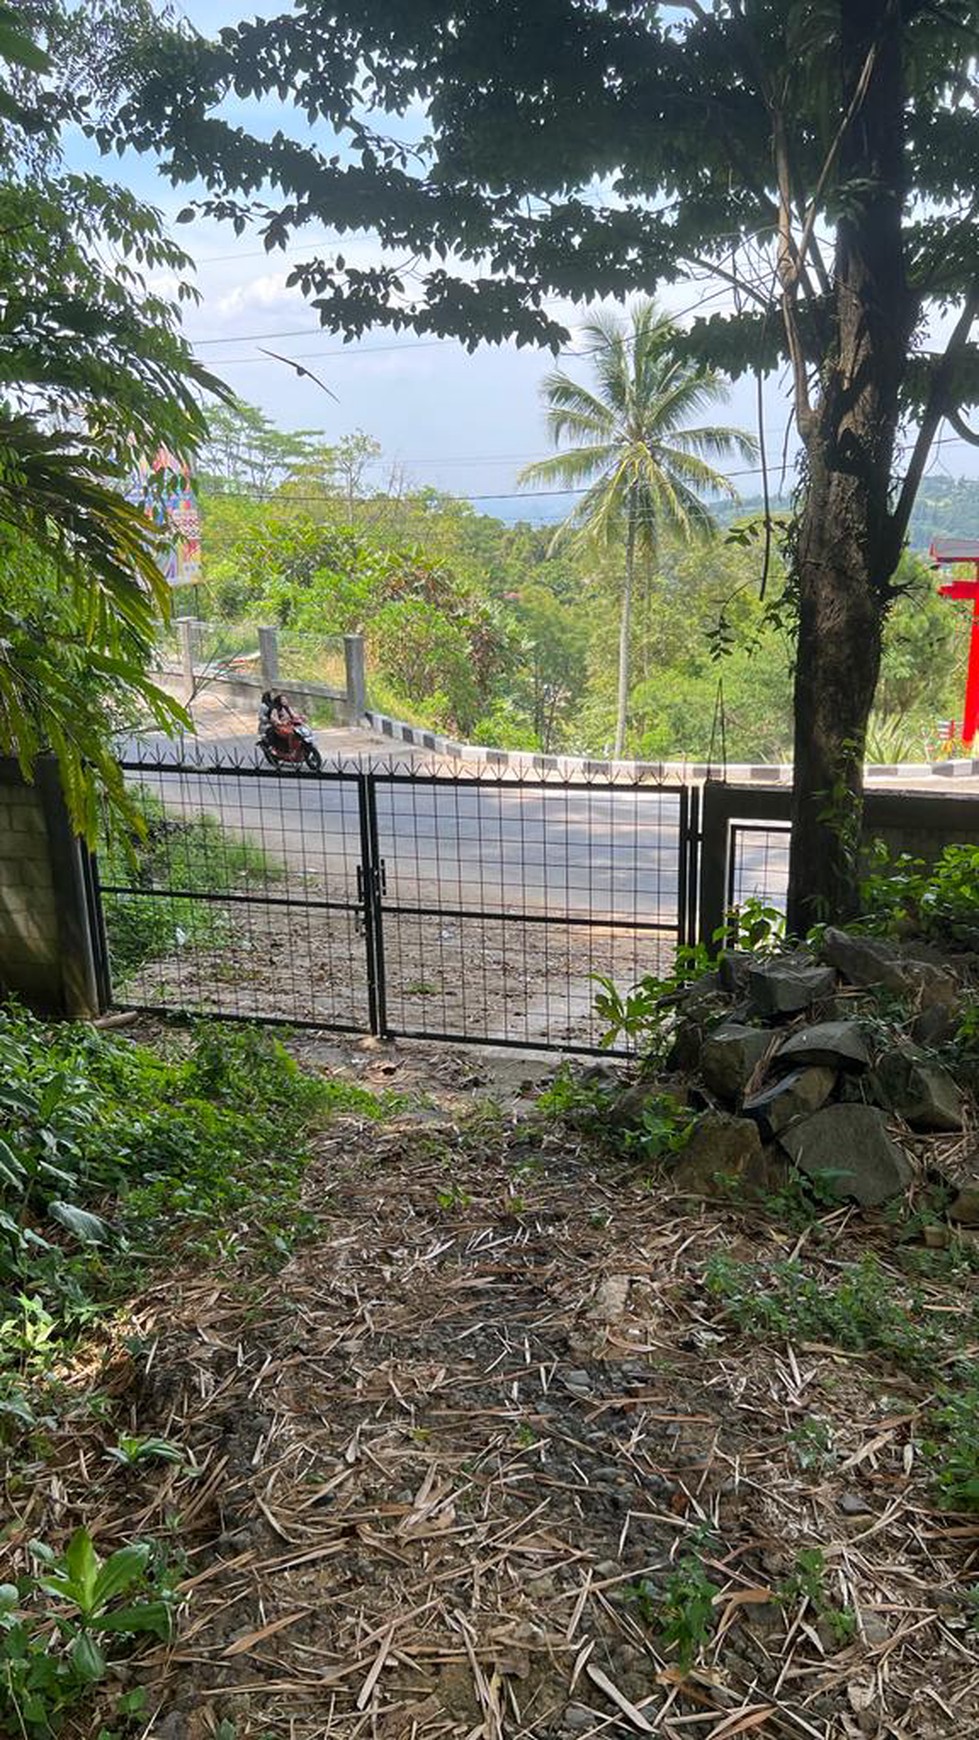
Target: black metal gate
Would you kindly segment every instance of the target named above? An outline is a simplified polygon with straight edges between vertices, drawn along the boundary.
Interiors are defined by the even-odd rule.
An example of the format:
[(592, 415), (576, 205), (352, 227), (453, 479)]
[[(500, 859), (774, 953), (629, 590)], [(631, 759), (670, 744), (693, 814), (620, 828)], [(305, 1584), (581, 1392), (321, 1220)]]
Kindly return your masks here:
[(107, 840), (97, 871), (112, 1006), (277, 1022), (349, 1032), (585, 1052), (600, 1049), (601, 1027), (592, 1009), (598, 975), (623, 989), (669, 963), (676, 945), (695, 937), (699, 791), (641, 781), (427, 772), (405, 764), (336, 764), (313, 776), (202, 759), (134, 758), (121, 764), (147, 816), (144, 841)]

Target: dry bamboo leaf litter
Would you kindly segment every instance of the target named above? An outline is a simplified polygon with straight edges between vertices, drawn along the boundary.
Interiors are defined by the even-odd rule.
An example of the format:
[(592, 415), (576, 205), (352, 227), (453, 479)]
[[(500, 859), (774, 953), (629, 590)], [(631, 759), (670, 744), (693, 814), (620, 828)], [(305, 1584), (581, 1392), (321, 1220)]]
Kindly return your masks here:
[[(718, 1321), (698, 1283), (711, 1252), (813, 1256), (813, 1242), (710, 1211), (699, 1215), (547, 1127), (490, 1119), (476, 1136), (447, 1119), (434, 1129), (333, 1126), (305, 1186), (317, 1231), (277, 1277), (258, 1284), (178, 1275), (147, 1291), (131, 1313), (150, 1355), (113, 1369), (132, 1431), (162, 1431), (182, 1444), (194, 1463), (155, 1478), (103, 1472), (98, 1430), (89, 1423), (18, 1514), (13, 1543), (96, 1516), (101, 1543), (169, 1529), (189, 1553), (180, 1636), (133, 1667), (158, 1714), (146, 1740), (202, 1740), (224, 1718), (239, 1740), (426, 1740), (644, 1732), (728, 1740), (749, 1732), (813, 1740), (964, 1735), (979, 1730), (979, 1655), (942, 1596), (971, 1577), (979, 1528), (937, 1512), (912, 1446), (920, 1398), (876, 1362), (818, 1342), (747, 1343)], [(663, 1636), (662, 1611), (670, 1581), (698, 1554), (712, 1583), (710, 1634), (697, 1667), (681, 1675)], [(856, 1634), (840, 1647), (809, 1600), (786, 1594), (800, 1550), (821, 1549), (829, 1588), (856, 1613)], [(837, 1459), (812, 1475), (790, 1455), (791, 1431), (812, 1414), (829, 1422)], [(858, 1258), (872, 1235), (849, 1213), (832, 1219), (832, 1262)], [(837, 1505), (855, 1486), (868, 1508), (851, 1519)]]

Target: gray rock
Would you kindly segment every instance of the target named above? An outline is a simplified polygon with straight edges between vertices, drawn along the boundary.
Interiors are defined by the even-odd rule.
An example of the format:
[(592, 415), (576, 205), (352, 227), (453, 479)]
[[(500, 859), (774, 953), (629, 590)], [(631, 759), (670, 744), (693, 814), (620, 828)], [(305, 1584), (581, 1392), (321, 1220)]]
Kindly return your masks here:
[(794, 1033), (780, 1046), (775, 1059), (777, 1065), (790, 1064), (793, 1068), (805, 1065), (847, 1069), (862, 1069), (868, 1067), (871, 1059), (858, 1022), (844, 1020), (817, 1023), (803, 1028)]
[(746, 950), (724, 950), (718, 957), (717, 971), (720, 984), (722, 989), (732, 995), (741, 996), (747, 991), (749, 970), (756, 964), (756, 957)]
[(899, 996), (914, 997), (923, 1008), (937, 1004), (951, 1006), (959, 1002), (960, 988), (955, 978), (935, 962), (921, 958), (899, 944), (884, 939), (864, 936), (830, 927), (823, 934), (822, 957), (838, 969), (851, 984), (864, 987), (882, 986)]
[(911, 1037), (916, 1044), (926, 1047), (934, 1047), (944, 1045), (954, 1037), (959, 1023), (959, 1010), (955, 1005), (935, 1003), (922, 1009), (915, 1018), (910, 1029)]
[(843, 1492), (838, 1501), (838, 1509), (843, 1515), (852, 1516), (861, 1516), (873, 1514), (873, 1507), (858, 1493), (853, 1491)]
[(720, 1098), (733, 1102), (742, 1094), (752, 1075), (772, 1044), (773, 1036), (770, 1031), (731, 1022), (716, 1029), (706, 1039), (701, 1052), (700, 1068), (704, 1083), (710, 1091)]
[(744, 1117), (749, 1117), (758, 1123), (763, 1135), (768, 1139), (775, 1137), (800, 1117), (812, 1115), (826, 1102), (833, 1090), (836, 1079), (836, 1071), (825, 1067), (812, 1066), (792, 1072), (744, 1101), (742, 1109)]
[(901, 987), (899, 946), (887, 940), (849, 932), (833, 927), (827, 927), (824, 933), (820, 952), (824, 960), (839, 971), (849, 983), (862, 987), (882, 985), (895, 991)]
[(734, 1180), (746, 1189), (763, 1190), (766, 1185), (765, 1160), (757, 1124), (750, 1120), (737, 1118), (721, 1112), (707, 1112), (697, 1120), (671, 1174), (671, 1184), (679, 1193), (712, 1196), (724, 1193), (725, 1181)]
[(950, 1205), (948, 1211), (949, 1217), (960, 1224), (969, 1227), (979, 1226), (979, 1184), (967, 1184), (960, 1188), (956, 1197)]
[(836, 974), (833, 966), (818, 966), (806, 955), (800, 958), (780, 957), (753, 965), (749, 970), (748, 983), (751, 1005), (763, 1019), (799, 1013), (833, 992), (836, 985)]
[(778, 1139), (796, 1167), (810, 1177), (819, 1178), (836, 1197), (854, 1199), (863, 1207), (874, 1207), (904, 1192), (913, 1173), (907, 1157), (887, 1132), (884, 1114), (875, 1107), (851, 1104), (834, 1104), (791, 1126)]
[(565, 1374), (565, 1383), (568, 1388), (586, 1391), (592, 1388), (591, 1376), (585, 1369), (573, 1369)]
[(602, 1725), (602, 1718), (600, 1714), (579, 1703), (571, 1702), (565, 1706), (562, 1719), (564, 1727), (569, 1733), (579, 1733)]
[(614, 1130), (624, 1130), (640, 1125), (646, 1106), (661, 1097), (663, 1091), (661, 1082), (650, 1079), (640, 1079), (624, 1089), (615, 1099), (607, 1112), (607, 1123)]
[(899, 1114), (914, 1129), (924, 1131), (952, 1131), (961, 1129), (963, 1124), (963, 1105), (962, 1096), (954, 1078), (943, 1066), (908, 1048), (895, 1047), (881, 1056), (875, 1069), (875, 1080), (881, 1105)]
[(699, 1021), (682, 1016), (677, 1020), (673, 1031), (672, 1042), (665, 1061), (665, 1067), (669, 1072), (693, 1073), (699, 1068), (702, 1049), (705, 1041), (705, 1030)]

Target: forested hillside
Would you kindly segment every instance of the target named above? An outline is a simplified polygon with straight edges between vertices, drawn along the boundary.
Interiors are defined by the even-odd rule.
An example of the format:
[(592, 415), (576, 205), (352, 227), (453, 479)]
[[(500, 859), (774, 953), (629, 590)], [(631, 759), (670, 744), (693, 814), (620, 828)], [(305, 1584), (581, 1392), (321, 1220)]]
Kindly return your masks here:
[[(979, 480), (936, 476), (922, 481), (910, 521), (908, 541), (911, 551), (926, 556), (935, 537), (966, 537), (979, 538)], [(740, 514), (762, 514), (764, 505), (761, 496), (744, 499), (737, 507), (727, 503), (719, 503), (715, 511), (721, 523), (727, 523)], [(778, 499), (775, 504), (777, 511), (789, 511), (788, 499)]]
[[(327, 634), (360, 631), (367, 636), (372, 704), (412, 721), (499, 746), (605, 754), (613, 739), (621, 565), (619, 552), (552, 551), (553, 526), (502, 522), (436, 490), (408, 488), (384, 468), (376, 445), (359, 432), (330, 447), (314, 432), (282, 435), (248, 407), (217, 413), (200, 479), (205, 573), (198, 614), (238, 623), (277, 622), (293, 647)], [(764, 556), (756, 533), (757, 505), (746, 501), (724, 516), (729, 523), (706, 545), (683, 548), (667, 542), (638, 588), (632, 626), (627, 753), (644, 757), (704, 757), (723, 742), (729, 759), (786, 759), (791, 745), (791, 609), (778, 550), (773, 552), (764, 604), (758, 596)], [(906, 555), (902, 575), (905, 590), (891, 614), (870, 752), (878, 759), (919, 759), (937, 745), (936, 721), (956, 715), (960, 702), (967, 634), (962, 608), (938, 599), (928, 563)], [(966, 535), (979, 523), (979, 486), (935, 482), (923, 490), (920, 523)]]

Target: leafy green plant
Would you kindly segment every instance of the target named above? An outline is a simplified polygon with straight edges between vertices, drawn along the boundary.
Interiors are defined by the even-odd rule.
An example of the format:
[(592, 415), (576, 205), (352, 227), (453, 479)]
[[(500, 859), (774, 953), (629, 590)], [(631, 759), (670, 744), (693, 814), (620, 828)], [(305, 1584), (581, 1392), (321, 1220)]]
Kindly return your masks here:
[(752, 894), (728, 911), (725, 924), (714, 936), (715, 945), (725, 940), (728, 946), (749, 951), (758, 955), (771, 954), (781, 947), (785, 939), (785, 919), (783, 911)]
[(688, 1670), (706, 1646), (713, 1628), (714, 1599), (718, 1592), (708, 1576), (700, 1559), (695, 1553), (685, 1553), (667, 1579), (660, 1612), (663, 1640), (666, 1647), (674, 1650), (681, 1670)]
[(879, 1351), (915, 1376), (931, 1373), (935, 1359), (948, 1350), (943, 1331), (932, 1319), (915, 1317), (916, 1297), (899, 1289), (870, 1252), (858, 1264), (843, 1265), (835, 1279), (807, 1271), (798, 1259), (764, 1265), (739, 1262), (723, 1253), (714, 1253), (705, 1266), (704, 1285), (727, 1319), (753, 1335), (827, 1341), (846, 1349)]
[(472, 1198), (467, 1191), (455, 1182), (436, 1192), (436, 1201), (441, 1211), (446, 1212), (456, 1209), (468, 1207)]
[(923, 1442), (923, 1451), (933, 1470), (936, 1488), (942, 1503), (948, 1508), (966, 1511), (979, 1510), (979, 1371), (974, 1370), (971, 1381), (953, 1391), (945, 1391), (938, 1405), (930, 1412), (929, 1435)]
[(149, 1436), (121, 1435), (117, 1443), (107, 1449), (106, 1456), (126, 1468), (133, 1468), (144, 1462), (186, 1463), (186, 1453), (182, 1447), (165, 1438)]
[(578, 1123), (591, 1124), (603, 1118), (614, 1096), (608, 1087), (598, 1082), (590, 1082), (583, 1080), (580, 1072), (567, 1062), (560, 1065), (552, 1080), (537, 1096), (537, 1109), (546, 1116)]
[(827, 1603), (825, 1584), (826, 1568), (825, 1556), (822, 1549), (805, 1547), (798, 1551), (792, 1573), (779, 1589), (778, 1594), (782, 1601), (790, 1603), (802, 1599), (809, 1601), (818, 1614), (822, 1612)]
[(783, 1604), (791, 1605), (801, 1600), (810, 1604), (817, 1617), (826, 1628), (835, 1646), (841, 1649), (854, 1639), (857, 1627), (856, 1613), (849, 1606), (841, 1607), (834, 1602), (826, 1585), (827, 1566), (823, 1549), (804, 1547), (797, 1553), (793, 1571), (777, 1591), (777, 1597)]
[(873, 870), (861, 881), (861, 903), (865, 927), (886, 935), (901, 935), (913, 930), (942, 944), (971, 949), (979, 945), (979, 846), (948, 844), (932, 867), (904, 852), (893, 858), (884, 843), (878, 840), (872, 846)]
[(815, 1415), (808, 1415), (794, 1426), (788, 1434), (788, 1440), (795, 1460), (802, 1471), (823, 1471), (832, 1465), (836, 1459), (833, 1444), (832, 1428), (827, 1420)]
[(114, 1639), (130, 1644), (147, 1635), (166, 1640), (172, 1628), (172, 1599), (166, 1584), (153, 1584), (148, 1574), (153, 1548), (146, 1542), (121, 1547), (103, 1561), (96, 1551), (89, 1531), (82, 1525), (71, 1537), (62, 1555), (40, 1540), (31, 1543), (30, 1554), (39, 1568), (15, 1584), (0, 1585), (0, 1709), (17, 1723), (12, 1732), (40, 1739), (53, 1733), (61, 1715), (107, 1674)]
[(673, 1094), (662, 1092), (644, 1103), (638, 1123), (626, 1132), (623, 1139), (623, 1146), (627, 1151), (647, 1160), (652, 1160), (681, 1151), (688, 1141), (695, 1121), (695, 1114)]

